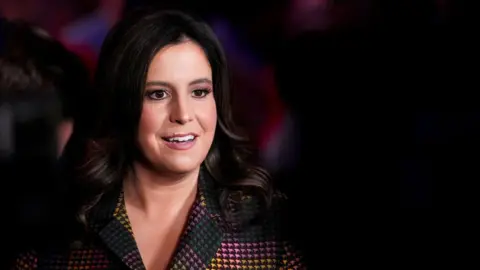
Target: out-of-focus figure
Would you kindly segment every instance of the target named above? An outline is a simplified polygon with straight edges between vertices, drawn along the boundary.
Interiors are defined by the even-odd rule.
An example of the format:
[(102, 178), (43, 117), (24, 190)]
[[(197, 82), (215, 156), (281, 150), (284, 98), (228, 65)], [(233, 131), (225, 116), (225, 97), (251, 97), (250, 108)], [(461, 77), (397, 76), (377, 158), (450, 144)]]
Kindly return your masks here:
[(0, 50), (0, 93), (4, 98), (22, 96), (33, 98), (44, 93), (54, 92), (60, 101), (61, 111), (61, 118), (57, 127), (58, 153), (60, 154), (72, 132), (74, 121), (84, 117), (84, 104), (80, 103), (86, 99), (90, 92), (88, 73), (79, 58), (50, 36), (43, 30), (23, 22), (7, 22), (3, 24), (1, 37), (2, 43)]
[[(88, 114), (89, 79), (88, 74), (80, 59), (41, 29), (21, 21), (2, 21), (0, 28), (0, 178), (12, 196), (5, 196), (2, 205), (7, 205), (4, 215), (9, 233), (4, 240), (13, 254), (17, 247), (39, 241), (44, 241), (43, 236), (33, 232), (49, 227), (57, 207), (63, 204), (57, 195), (63, 185), (57, 176), (58, 157), (69, 139), (75, 126), (81, 126)], [(7, 269), (3, 263), (8, 263), (8, 252), (0, 263), (0, 269)]]

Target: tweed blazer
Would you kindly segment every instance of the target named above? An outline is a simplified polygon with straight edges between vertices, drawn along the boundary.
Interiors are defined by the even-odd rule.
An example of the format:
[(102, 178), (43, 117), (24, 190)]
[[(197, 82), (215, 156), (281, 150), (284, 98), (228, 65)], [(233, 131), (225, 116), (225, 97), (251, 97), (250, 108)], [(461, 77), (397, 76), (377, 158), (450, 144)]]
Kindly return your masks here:
[[(202, 170), (200, 174), (197, 196), (191, 210), (184, 230), (169, 265), (169, 269), (305, 269), (300, 255), (287, 240), (282, 238), (279, 228), (280, 223), (276, 209), (281, 196), (274, 196), (273, 208), (263, 221), (254, 225), (243, 226), (239, 229), (229, 226), (223, 217), (218, 200), (218, 190), (215, 186), (212, 177)], [(14, 269), (20, 270), (35, 269), (124, 269), (139, 270), (146, 269), (141, 258), (126, 211), (122, 188), (103, 198), (92, 211), (88, 218), (91, 229), (82, 240), (72, 242), (67, 250), (31, 251), (20, 254), (15, 260)], [(250, 215), (258, 209), (258, 205), (252, 197), (244, 196), (240, 199), (244, 202), (243, 210), (237, 212), (241, 215)]]

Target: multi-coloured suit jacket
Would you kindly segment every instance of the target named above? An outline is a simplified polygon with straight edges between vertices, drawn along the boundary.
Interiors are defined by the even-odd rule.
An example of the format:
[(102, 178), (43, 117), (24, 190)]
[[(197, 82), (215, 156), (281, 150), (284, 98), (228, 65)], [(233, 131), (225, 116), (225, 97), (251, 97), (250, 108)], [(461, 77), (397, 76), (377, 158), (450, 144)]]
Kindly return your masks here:
[[(305, 269), (298, 252), (281, 236), (276, 211), (272, 211), (265, 221), (255, 225), (250, 225), (238, 230), (228, 226), (221, 213), (218, 201), (218, 191), (214, 186), (213, 181), (207, 172), (201, 172), (199, 179), (199, 190), (183, 233), (169, 265), (169, 269)], [(104, 197), (91, 213), (88, 220), (92, 231), (86, 235), (85, 240), (75, 241), (65, 250), (34, 251), (26, 252), (16, 258), (14, 269), (59, 269), (125, 269), (140, 270), (145, 269), (131, 227), (126, 211), (122, 189), (120, 188), (115, 192)], [(258, 208), (252, 197), (243, 197), (245, 206), (240, 214), (245, 215), (250, 215)]]

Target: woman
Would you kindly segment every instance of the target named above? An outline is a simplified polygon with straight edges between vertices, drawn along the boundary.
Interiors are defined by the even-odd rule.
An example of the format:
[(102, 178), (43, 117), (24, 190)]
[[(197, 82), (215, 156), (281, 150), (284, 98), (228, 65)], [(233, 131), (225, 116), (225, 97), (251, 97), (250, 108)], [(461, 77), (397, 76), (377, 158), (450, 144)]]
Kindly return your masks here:
[(71, 196), (78, 222), (82, 225), (76, 230), (68, 229), (68, 246), (57, 245), (23, 254), (16, 260), (16, 269), (62, 269), (73, 268), (118, 269), (126, 266), (130, 269), (203, 269), (258, 268), (295, 269), (303, 267), (296, 251), (280, 234), (278, 208), (281, 197), (272, 192), (268, 175), (261, 169), (250, 164), (247, 149), (232, 120), (225, 58), (217, 39), (206, 25), (178, 12), (164, 11), (160, 12), (137, 13), (123, 20), (109, 33), (101, 51), (96, 78), (97, 93), (95, 114), (96, 118), (87, 129), (76, 130), (65, 151), (65, 173), (78, 195)]

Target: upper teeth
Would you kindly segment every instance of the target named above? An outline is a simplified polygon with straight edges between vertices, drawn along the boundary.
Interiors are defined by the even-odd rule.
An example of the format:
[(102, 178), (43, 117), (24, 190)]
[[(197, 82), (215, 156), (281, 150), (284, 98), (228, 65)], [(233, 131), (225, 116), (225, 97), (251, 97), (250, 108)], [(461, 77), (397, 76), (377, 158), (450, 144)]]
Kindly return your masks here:
[(179, 141), (183, 142), (184, 141), (193, 140), (194, 138), (194, 136), (192, 135), (185, 135), (187, 136), (177, 137), (173, 137), (166, 139), (171, 142), (174, 141)]

